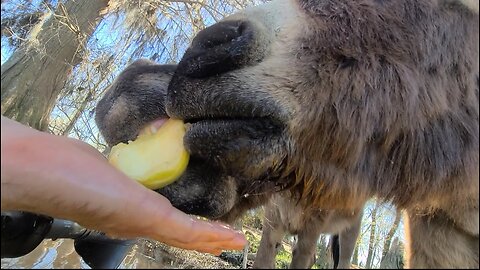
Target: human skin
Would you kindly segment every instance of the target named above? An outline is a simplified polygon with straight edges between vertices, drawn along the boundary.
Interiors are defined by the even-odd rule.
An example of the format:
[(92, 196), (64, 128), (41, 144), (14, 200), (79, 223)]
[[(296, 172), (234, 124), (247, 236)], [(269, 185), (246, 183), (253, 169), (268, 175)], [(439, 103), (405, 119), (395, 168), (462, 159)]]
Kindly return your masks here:
[(15, 210), (32, 212), (74, 221), (87, 228), (103, 231), (109, 236), (125, 238), (144, 237), (160, 241), (171, 246), (219, 255), (224, 250), (238, 250), (243, 248), (246, 243), (244, 235), (221, 223), (202, 220), (188, 215), (173, 207), (166, 198), (129, 178), (109, 164), (106, 158), (99, 152), (88, 144), (76, 139), (41, 132), (2, 116), (1, 121), (1, 211)]

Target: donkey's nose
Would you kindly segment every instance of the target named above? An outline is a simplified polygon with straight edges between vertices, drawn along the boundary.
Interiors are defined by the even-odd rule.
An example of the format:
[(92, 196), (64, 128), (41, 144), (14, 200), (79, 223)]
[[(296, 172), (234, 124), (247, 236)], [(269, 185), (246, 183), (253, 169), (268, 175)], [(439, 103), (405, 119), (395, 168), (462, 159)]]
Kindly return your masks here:
[(193, 40), (191, 45), (187, 50), (178, 66), (177, 73), (187, 77), (200, 78), (217, 75), (226, 72), (259, 62), (263, 59), (267, 47), (264, 40), (261, 40), (262, 34), (258, 26), (249, 21), (241, 20), (232, 20), (217, 23), (199, 32)]

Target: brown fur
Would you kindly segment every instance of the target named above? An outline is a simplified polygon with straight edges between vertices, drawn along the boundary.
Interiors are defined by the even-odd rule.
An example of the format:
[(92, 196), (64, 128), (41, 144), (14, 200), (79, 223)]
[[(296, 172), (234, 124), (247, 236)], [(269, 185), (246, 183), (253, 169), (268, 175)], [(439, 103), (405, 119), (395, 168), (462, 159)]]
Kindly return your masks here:
[[(293, 134), (297, 139), (296, 152), (309, 154), (293, 155), (294, 163), (303, 165), (296, 171), (298, 183), (303, 185), (305, 195), (310, 196), (321, 205), (342, 203), (332, 198), (343, 199), (345, 194), (361, 194), (369, 196), (375, 193), (403, 208), (412, 206), (426, 200), (430, 201), (454, 194), (468, 192), (479, 184), (469, 179), (478, 169), (478, 34), (478, 23), (472, 23), (476, 15), (439, 9), (434, 1), (385, 1), (381, 6), (370, 1), (355, 1), (339, 4), (332, 1), (317, 3), (305, 1), (301, 4), (309, 14), (307, 25), (322, 25), (322, 32), (315, 28), (306, 30), (302, 37), (303, 43), (313, 44), (306, 50), (298, 51), (297, 57), (303, 66), (315, 66), (322, 62), (322, 69), (304, 70), (311, 85), (298, 98), (302, 104), (314, 103), (321, 105), (303, 114), (302, 120), (311, 124), (310, 128), (319, 131), (312, 134)], [(336, 89), (328, 96), (319, 96), (310, 89)], [(307, 157), (332, 166), (322, 166), (301, 159)], [(348, 58), (352, 66), (340, 67), (338, 57), (344, 62)], [(311, 147), (311, 141), (321, 141), (322, 145)], [(324, 179), (319, 187), (317, 178)], [(466, 20), (464, 16), (472, 16), (472, 20)], [(316, 168), (305, 167), (315, 164)], [(455, 187), (449, 185), (455, 181)], [(314, 59), (311, 52), (316, 52)], [(337, 179), (343, 176), (347, 179)]]
[[(166, 99), (166, 114), (192, 123), (184, 142), (192, 157), (187, 170), (177, 182), (158, 191), (184, 212), (232, 222), (246, 210), (264, 203), (276, 192), (285, 189), (301, 194), (300, 202), (305, 209), (352, 210), (360, 207), (369, 198), (375, 195), (407, 211), (407, 267), (457, 267), (478, 268), (479, 206), (479, 27), (478, 4), (469, 0), (321, 0), (279, 0), (240, 12), (201, 32), (186, 52), (169, 84)], [(115, 125), (104, 123), (109, 110), (99, 110), (102, 134), (116, 134)], [(152, 110), (152, 104), (139, 102), (137, 95), (133, 108), (143, 108), (149, 120), (162, 115)], [(137, 127), (141, 121), (135, 117), (124, 122)]]
[(290, 266), (291, 269), (308, 269), (312, 267), (315, 262), (315, 256), (317, 244), (320, 234), (339, 234), (340, 241), (338, 268), (343, 269), (350, 269), (351, 259), (359, 232), (361, 224), (363, 209), (357, 209), (353, 211), (331, 210), (317, 210), (310, 208), (305, 209), (298, 204), (298, 200), (288, 192), (279, 193), (274, 195), (265, 207), (265, 217), (263, 223), (262, 237), (258, 249), (253, 268), (268, 269), (276, 268), (274, 261), (277, 251), (277, 246), (281, 244), (282, 240), (286, 233), (293, 235), (297, 235), (298, 239), (293, 249), (292, 260)]

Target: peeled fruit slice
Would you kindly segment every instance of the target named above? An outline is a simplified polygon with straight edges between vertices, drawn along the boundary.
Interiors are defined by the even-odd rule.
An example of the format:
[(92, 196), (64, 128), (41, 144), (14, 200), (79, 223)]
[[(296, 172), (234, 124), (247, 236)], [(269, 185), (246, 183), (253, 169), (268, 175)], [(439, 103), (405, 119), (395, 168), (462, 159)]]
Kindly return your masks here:
[(185, 149), (183, 143), (183, 139), (186, 129), (182, 120), (168, 119), (157, 129), (158, 122), (145, 128), (134, 141), (129, 142), (128, 144), (120, 143), (111, 148), (111, 152), (108, 159), (111, 164), (131, 178), (136, 180), (148, 188), (153, 189), (159, 189), (174, 182), (186, 169), (189, 159), (189, 154)]

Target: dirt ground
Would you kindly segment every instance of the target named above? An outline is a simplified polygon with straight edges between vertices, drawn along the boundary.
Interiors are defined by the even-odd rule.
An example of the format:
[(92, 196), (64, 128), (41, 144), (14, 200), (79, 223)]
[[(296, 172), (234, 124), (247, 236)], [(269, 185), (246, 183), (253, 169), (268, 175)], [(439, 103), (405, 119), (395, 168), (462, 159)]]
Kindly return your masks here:
[[(242, 252), (236, 251), (225, 252), (219, 257), (194, 251), (189, 251), (168, 246), (158, 242), (145, 239), (138, 239), (126, 256), (118, 268), (125, 269), (157, 269), (161, 268), (166, 269), (240, 269), (243, 256)], [(37, 248), (27, 255), (19, 258), (7, 259), (1, 259), (1, 269), (16, 269), (39, 268), (64, 269), (69, 268), (86, 269), (90, 268), (75, 251), (73, 244), (73, 240), (44, 240)], [(252, 233), (258, 241), (262, 235), (259, 230), (245, 226), (242, 231)], [(248, 254), (247, 268), (251, 268), (255, 254)], [(292, 252), (290, 244), (284, 241), (283, 246), (288, 252)]]
[[(161, 268), (166, 269), (236, 269), (240, 267), (229, 263), (213, 255), (207, 254), (170, 247), (154, 241), (139, 239), (125, 257), (119, 267), (121, 269), (157, 269)], [(73, 240), (44, 240), (37, 248), (27, 255), (22, 257), (17, 258), (1, 259), (1, 269), (65, 269), (69, 268), (84, 269), (91, 269), (74, 250)]]
[[(213, 255), (200, 253), (195, 251), (190, 251), (167, 246), (160, 243), (147, 240), (140, 240), (138, 244), (138, 254), (132, 254), (132, 259), (140, 254), (148, 258), (157, 263), (161, 263), (165, 268), (176, 269), (238, 269), (239, 267), (231, 264)], [(124, 264), (129, 265), (129, 259), (128, 255), (124, 260)]]

